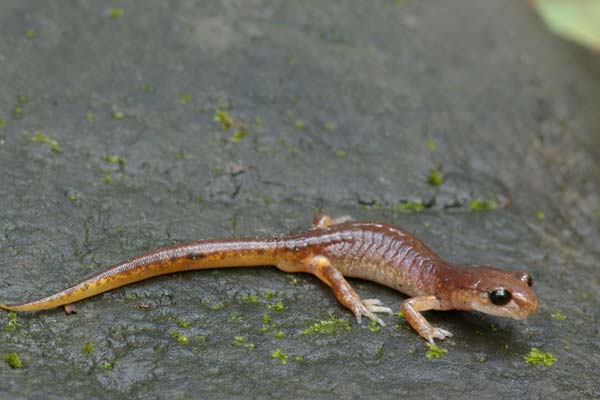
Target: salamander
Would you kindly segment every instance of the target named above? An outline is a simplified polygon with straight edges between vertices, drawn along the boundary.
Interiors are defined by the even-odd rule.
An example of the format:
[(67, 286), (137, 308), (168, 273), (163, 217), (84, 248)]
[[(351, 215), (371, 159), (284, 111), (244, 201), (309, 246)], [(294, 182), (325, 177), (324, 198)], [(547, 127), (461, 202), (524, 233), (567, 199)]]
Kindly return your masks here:
[(392, 313), (392, 309), (382, 306), (378, 299), (361, 299), (345, 278), (358, 278), (368, 280), (390, 287), (410, 296), (400, 304), (400, 310), (408, 322), (424, 339), (433, 344), (435, 339), (443, 339), (453, 335), (448, 331), (431, 325), (420, 312), (430, 310), (452, 310), (477, 311), (496, 316), (523, 319), (537, 312), (538, 300), (532, 289), (532, 276), (524, 271), (513, 272), (490, 266), (458, 266), (444, 260), (411, 234), (401, 229), (383, 223), (351, 221), (348, 216), (334, 219), (322, 214), (315, 217), (312, 229), (279, 237), (213, 239), (175, 245), (144, 254), (119, 263), (64, 290), (38, 300), (13, 305), (1, 304), (2, 309), (16, 311), (32, 311), (71, 305), (78, 301), (122, 286), (156, 276), (182, 271), (229, 267), (244, 267), (273, 265), (285, 272), (300, 272), (312, 274), (331, 287), (338, 301), (353, 312), (359, 324), (363, 315), (379, 324), (386, 325), (375, 313)]

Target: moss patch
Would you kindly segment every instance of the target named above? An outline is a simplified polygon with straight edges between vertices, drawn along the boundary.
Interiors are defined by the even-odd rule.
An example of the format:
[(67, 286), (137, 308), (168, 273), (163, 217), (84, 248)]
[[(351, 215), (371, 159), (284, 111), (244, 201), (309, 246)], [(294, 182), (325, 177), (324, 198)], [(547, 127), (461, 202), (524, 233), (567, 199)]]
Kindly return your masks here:
[(331, 334), (335, 333), (339, 331), (349, 331), (351, 328), (349, 323), (346, 319), (334, 317), (333, 316), (328, 319), (319, 321), (303, 331), (303, 334), (306, 335), (313, 333), (326, 334)]
[(469, 205), (469, 209), (473, 211), (491, 211), (497, 209), (498, 205), (496, 201), (490, 200), (486, 200), (472, 199)]
[(89, 355), (93, 352), (94, 348), (94, 344), (92, 342), (88, 342), (82, 345), (82, 351), (84, 354)]
[(110, 18), (115, 19), (119, 19), (123, 17), (124, 15), (124, 8), (114, 7), (110, 9), (108, 14)]
[(443, 178), (441, 172), (437, 169), (431, 169), (427, 179), (427, 181), (430, 185), (434, 186), (438, 186), (442, 184), (443, 182)]
[(23, 367), (22, 362), (20, 358), (17, 353), (9, 353), (11, 354), (6, 354), (4, 357), (4, 361), (13, 369), (19, 369)]
[(444, 357), (447, 352), (447, 350), (439, 347), (434, 344), (428, 343), (426, 343), (428, 350), (426, 354), (426, 358), (429, 359), (436, 358), (440, 358)]
[(567, 319), (567, 316), (562, 314), (563, 313), (557, 312), (552, 314), (551, 313), (551, 317), (557, 320), (558, 320), (562, 321)]
[(532, 348), (529, 354), (524, 357), (525, 362), (529, 364), (534, 364), (539, 365), (550, 366), (554, 363), (557, 362), (557, 358), (552, 354), (548, 352), (545, 353), (536, 348)]
[(419, 212), (424, 210), (425, 209), (425, 205), (421, 202), (400, 202), (402, 203), (397, 203), (392, 206), (393, 211), (402, 212)]
[(59, 144), (57, 140), (53, 139), (50, 137), (41, 133), (41, 131), (36, 131), (34, 135), (31, 139), (31, 141), (35, 142), (40, 143), (50, 144), (50, 148), (51, 150), (56, 152), (60, 152)]
[(17, 321), (17, 314), (12, 311), (7, 313), (8, 321), (4, 327), (3, 329), (6, 331), (13, 331), (17, 330), (18, 326)]
[(288, 359), (288, 355), (280, 349), (278, 348), (271, 353), (271, 357), (275, 359), (278, 359), (281, 364), (286, 364)]
[(189, 341), (187, 337), (188, 336), (186, 336), (180, 332), (174, 329), (170, 329), (168, 332), (170, 336), (174, 339), (179, 343), (183, 345), (187, 345)]

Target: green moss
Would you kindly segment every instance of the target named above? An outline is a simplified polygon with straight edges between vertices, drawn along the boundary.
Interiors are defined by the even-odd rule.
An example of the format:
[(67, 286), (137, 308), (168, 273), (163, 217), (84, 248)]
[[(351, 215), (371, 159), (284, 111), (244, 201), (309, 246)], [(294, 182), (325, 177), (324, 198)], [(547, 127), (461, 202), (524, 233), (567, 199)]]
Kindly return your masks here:
[(255, 120), (256, 124), (259, 128), (263, 129), (265, 126), (264, 122), (262, 118), (257, 116)]
[(345, 158), (347, 154), (346, 151), (342, 150), (337, 150), (339, 151), (335, 151), (337, 152), (335, 153), (337, 157), (341, 158)]
[(481, 363), (483, 363), (487, 361), (486, 357), (482, 356), (481, 356), (477, 358), (477, 361)]
[(368, 327), (369, 331), (376, 333), (380, 332), (381, 329), (377, 322), (373, 320), (370, 320), (369, 323)]
[(119, 156), (109, 155), (104, 158), (105, 161), (109, 163), (115, 164), (119, 164), (119, 166), (124, 167), (125, 165), (125, 160), (124, 158)]
[(222, 303), (219, 303), (212, 305), (210, 308), (215, 311), (220, 310), (226, 306)]
[(351, 329), (350, 325), (346, 319), (338, 318), (332, 316), (328, 319), (319, 321), (303, 331), (303, 334), (306, 335), (313, 333), (326, 334), (331, 334), (336, 333), (339, 331), (348, 331)]
[(241, 336), (236, 336), (232, 342), (232, 346), (237, 347), (243, 347), (248, 349), (252, 349), (256, 346), (252, 343), (247, 342), (247, 339)]
[(238, 143), (245, 137), (247, 133), (245, 129), (244, 128), (240, 128), (240, 129), (233, 133), (233, 134), (231, 137), (231, 141), (234, 143)]
[(231, 117), (226, 111), (221, 109), (217, 109), (215, 112), (214, 119), (215, 122), (219, 122), (221, 125), (223, 130), (227, 131), (228, 130), (232, 127), (234, 123), (232, 118)]
[(51, 139), (47, 136), (40, 133), (42, 132), (38, 131), (37, 131), (31, 139), (31, 141), (41, 143), (49, 143)]
[(183, 345), (187, 345), (189, 341), (188, 340), (187, 336), (186, 336), (180, 332), (174, 329), (170, 329), (168, 332), (169, 335), (179, 343)]
[(271, 317), (265, 314), (263, 314), (262, 317), (262, 323), (265, 324), (269, 324), (271, 321)]
[(470, 210), (475, 211), (491, 211), (496, 209), (498, 205), (496, 201), (493, 201), (473, 199), (470, 203), (469, 208)]
[(241, 347), (246, 340), (246, 339), (240, 336), (236, 336), (233, 341), (232, 344), (232, 346), (237, 347)]
[(285, 308), (282, 302), (280, 301), (277, 302), (272, 304), (268, 304), (268, 309), (276, 311), (281, 311)]
[(5, 120), (1, 118), (0, 119), (0, 128), (6, 127), (5, 126)]
[(492, 324), (491, 323), (490, 328), (492, 332), (497, 332), (498, 330), (498, 326), (496, 324)]
[(57, 152), (61, 152), (58, 141), (49, 137), (49, 136), (42, 134), (41, 131), (36, 131), (34, 135), (31, 139), (31, 141), (35, 142), (40, 143), (50, 144), (50, 149), (53, 151)]
[(271, 299), (274, 295), (274, 292), (268, 291), (263, 294), (263, 298), (267, 299)]
[(243, 319), (243, 317), (238, 313), (235, 312), (230, 315), (230, 320), (233, 322), (241, 322)]
[(282, 349), (277, 348), (276, 350), (271, 353), (271, 357), (275, 359), (278, 359), (281, 364), (286, 364), (288, 359), (288, 355), (281, 350)]
[(88, 342), (84, 344), (83, 344), (81, 349), (84, 354), (89, 355), (93, 352), (94, 348), (94, 344), (92, 342)]
[(242, 297), (242, 301), (244, 302), (253, 304), (258, 302), (258, 298), (256, 295), (252, 295), (244, 294)]
[(105, 370), (111, 370), (114, 366), (113, 362), (105, 361), (99, 364), (98, 367)]
[(123, 17), (124, 15), (124, 8), (114, 7), (109, 10), (109, 17), (113, 19), (119, 19)]
[(395, 315), (400, 319), (405, 319), (405, 317), (402, 311), (398, 311)]
[(538, 220), (544, 220), (545, 218), (545, 213), (542, 211), (537, 211), (535, 215)]
[(554, 356), (550, 352), (542, 353), (538, 348), (532, 348), (529, 354), (524, 357), (526, 363), (539, 365), (550, 366), (558, 360)]
[(109, 171), (104, 171), (103, 174), (103, 182), (106, 184), (111, 184), (112, 182), (112, 176), (111, 176)]
[(180, 97), (180, 101), (182, 104), (186, 104), (190, 103), (192, 99), (191, 95), (187, 94), (182, 94)]
[(336, 130), (337, 126), (335, 123), (330, 122), (326, 122), (324, 125), (324, 129), (330, 132), (332, 132)]
[(298, 355), (294, 355), (293, 359), (294, 359), (295, 362), (301, 362), (303, 360), (302, 357), (303, 356)]
[(439, 347), (434, 344), (428, 343), (426, 343), (427, 346), (429, 350), (427, 351), (426, 356), (427, 359), (436, 358), (442, 358), (447, 352), (447, 350)]
[(75, 201), (77, 200), (77, 196), (74, 192), (70, 192), (69, 194), (68, 192), (68, 199), (71, 201)]
[(377, 346), (375, 355), (377, 359), (381, 358), (383, 356), (384, 350), (384, 346), (382, 345), (378, 345), (380, 346)]
[(117, 120), (122, 120), (125, 116), (123, 112), (116, 110), (112, 112), (112, 117)]
[(18, 327), (17, 318), (17, 314), (12, 311), (7, 313), (8, 321), (4, 327), (4, 331), (16, 331)]
[(183, 329), (188, 329), (190, 325), (190, 323), (189, 322), (185, 320), (180, 319), (176, 321), (177, 326)]
[(22, 95), (22, 94), (17, 96), (17, 102), (19, 105), (23, 105), (28, 103), (29, 101), (28, 97), (26, 95)]
[(19, 369), (23, 367), (22, 362), (19, 357), (17, 353), (12, 353), (8, 354), (5, 354), (4, 359), (5, 362), (13, 369)]
[(567, 316), (562, 314), (563, 313), (557, 312), (552, 314), (551, 313), (551, 317), (557, 320), (558, 320), (562, 321), (567, 319)]
[(442, 184), (443, 182), (443, 178), (440, 171), (437, 169), (431, 169), (427, 179), (428, 183), (434, 186), (438, 186)]
[(30, 29), (26, 31), (25, 36), (28, 39), (35, 39), (37, 36), (36, 32), (34, 30)]
[(275, 339), (276, 338), (284, 338), (286, 336), (284, 332), (280, 331), (279, 331), (274, 334)]
[(21, 118), (23, 114), (23, 110), (22, 107), (18, 106), (16, 106), (13, 111), (15, 117), (17, 118)]
[(428, 148), (432, 153), (435, 152), (437, 146), (435, 141), (432, 139), (428, 139), (427, 142), (427, 146)]
[(297, 120), (295, 123), (295, 127), (298, 129), (303, 129), (305, 128), (305, 124), (304, 121), (300, 120)]
[(198, 343), (205, 343), (207, 340), (208, 339), (206, 335), (196, 335), (194, 338), (194, 340)]
[(89, 112), (86, 115), (87, 120), (90, 124), (94, 122), (95, 121), (95, 117), (93, 113)]
[(290, 284), (293, 286), (297, 286), (298, 282), (299, 282), (297, 278), (293, 278), (290, 280)]
[(424, 210), (425, 209), (425, 205), (421, 202), (416, 202), (408, 201), (410, 202), (405, 202), (397, 203), (393, 205), (392, 210), (398, 212), (419, 212)]

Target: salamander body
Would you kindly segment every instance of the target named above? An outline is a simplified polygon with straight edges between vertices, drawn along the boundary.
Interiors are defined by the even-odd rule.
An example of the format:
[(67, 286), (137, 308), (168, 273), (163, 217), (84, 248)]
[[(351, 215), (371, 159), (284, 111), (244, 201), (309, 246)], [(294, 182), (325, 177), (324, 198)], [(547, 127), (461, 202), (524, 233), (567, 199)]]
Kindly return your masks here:
[(354, 313), (359, 323), (363, 315), (384, 326), (384, 322), (374, 313), (392, 313), (391, 308), (383, 307), (377, 299), (362, 300), (344, 277), (365, 279), (390, 287), (411, 296), (400, 304), (400, 309), (411, 326), (429, 342), (451, 336), (450, 332), (430, 325), (420, 312), (430, 310), (474, 310), (493, 315), (521, 319), (536, 313), (538, 302), (532, 287), (531, 276), (526, 272), (512, 272), (489, 266), (467, 267), (454, 265), (442, 259), (412, 235), (398, 228), (383, 223), (363, 222), (350, 222), (348, 217), (333, 219), (325, 215), (318, 215), (311, 230), (289, 234), (282, 237), (258, 238), (235, 238), (197, 241), (164, 248), (121, 262), (58, 293), (33, 301), (15, 305), (1, 304), (2, 309), (16, 311), (32, 311), (70, 305), (78, 301), (125, 285), (159, 275), (183, 271), (216, 268), (273, 265), (286, 272), (301, 272), (313, 274), (332, 288), (337, 299)]

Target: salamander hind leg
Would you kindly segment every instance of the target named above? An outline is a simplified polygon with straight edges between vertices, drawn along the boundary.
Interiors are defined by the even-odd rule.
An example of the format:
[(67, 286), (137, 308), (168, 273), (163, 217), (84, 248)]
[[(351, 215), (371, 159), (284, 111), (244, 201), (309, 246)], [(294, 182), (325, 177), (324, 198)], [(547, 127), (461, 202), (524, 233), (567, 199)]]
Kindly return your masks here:
[(328, 215), (320, 213), (315, 216), (313, 220), (313, 228), (324, 228), (333, 225), (339, 224), (350, 221), (353, 219), (347, 215), (335, 218), (332, 218)]
[(440, 308), (439, 300), (434, 296), (421, 296), (419, 297), (409, 298), (401, 304), (400, 308), (405, 318), (414, 329), (424, 338), (430, 343), (434, 345), (434, 339), (443, 339), (447, 337), (451, 337), (452, 333), (444, 329), (433, 327), (423, 316), (420, 312)]
[(332, 288), (337, 299), (354, 313), (358, 323), (362, 322), (360, 317), (364, 316), (385, 327), (385, 323), (380, 318), (375, 315), (375, 312), (381, 312), (386, 307), (378, 307), (379, 302), (371, 300), (367, 302), (361, 300), (358, 295), (338, 270), (333, 266), (328, 258), (321, 256), (316, 256), (310, 261), (311, 272), (320, 279)]

